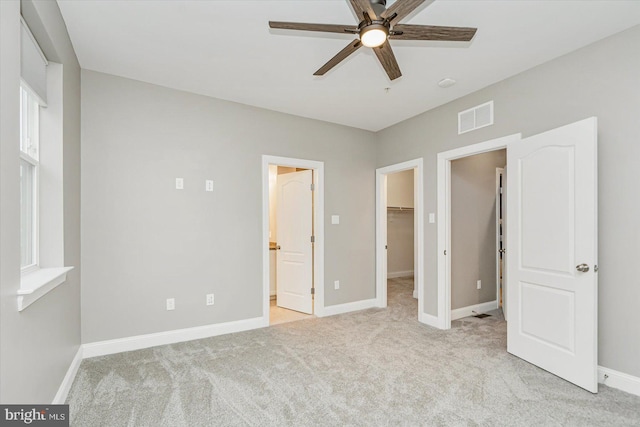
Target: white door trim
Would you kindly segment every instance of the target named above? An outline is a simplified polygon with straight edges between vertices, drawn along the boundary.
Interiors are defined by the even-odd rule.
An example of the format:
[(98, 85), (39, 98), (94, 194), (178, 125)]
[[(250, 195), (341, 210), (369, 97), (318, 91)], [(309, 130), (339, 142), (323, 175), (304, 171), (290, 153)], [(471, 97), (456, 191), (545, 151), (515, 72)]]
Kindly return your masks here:
[(323, 316), (325, 307), (324, 302), (324, 162), (267, 155), (262, 155), (262, 220), (263, 230), (262, 237), (263, 289), (263, 300), (262, 321), (264, 326), (269, 326), (270, 283), (269, 242), (269, 164), (274, 165), (310, 169), (314, 170), (314, 233), (315, 237), (314, 256), (314, 286), (315, 290), (314, 301), (314, 314), (319, 317)]
[(521, 141), (521, 133), (511, 135), (439, 153), (437, 157), (437, 216), (439, 220), (437, 226), (437, 247), (438, 267), (437, 271), (438, 281), (438, 329), (451, 329), (451, 261), (449, 243), (451, 239), (451, 161), (460, 158), (506, 148), (509, 143)]
[[(500, 207), (498, 203), (500, 199), (500, 177), (504, 172), (504, 168), (495, 168), (496, 174), (496, 214), (495, 218), (496, 228), (496, 293), (496, 299), (499, 309), (500, 305), (501, 296), (500, 287), (500, 252), (499, 254), (500, 247), (499, 243), (500, 233)], [(506, 206), (503, 206), (503, 215), (506, 210)], [(503, 263), (503, 270), (504, 268), (504, 261)], [(503, 235), (504, 233), (504, 227), (503, 229)], [(504, 279), (503, 281), (503, 287), (504, 285)], [(503, 240), (503, 244), (505, 243)], [(504, 304), (504, 297), (503, 302)]]
[(387, 229), (386, 190), (386, 175), (412, 169), (414, 170), (414, 277), (418, 292), (418, 318), (421, 322), (422, 316), (424, 292), (424, 192), (423, 188), (424, 184), (423, 159), (419, 158), (398, 164), (376, 169), (376, 294), (377, 306), (383, 308), (387, 306), (387, 259), (385, 246)]

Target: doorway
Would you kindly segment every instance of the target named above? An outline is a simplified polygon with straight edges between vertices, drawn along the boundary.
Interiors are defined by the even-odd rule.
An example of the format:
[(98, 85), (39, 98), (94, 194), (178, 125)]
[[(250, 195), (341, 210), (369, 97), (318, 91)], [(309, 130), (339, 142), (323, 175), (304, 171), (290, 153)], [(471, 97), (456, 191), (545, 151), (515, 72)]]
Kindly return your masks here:
[(451, 260), (451, 321), (465, 318), (463, 322), (476, 320), (470, 317), (475, 316), (490, 320), (502, 319), (502, 312), (498, 309), (500, 305), (496, 267), (499, 256), (496, 246), (496, 239), (499, 226), (496, 222), (496, 216), (499, 209), (499, 200), (496, 196), (496, 167), (504, 168), (506, 161), (506, 149), (501, 149), (463, 157), (451, 161), (451, 192), (450, 196), (451, 226), (450, 256)]
[[(389, 242), (388, 227), (390, 216), (405, 223), (408, 217), (403, 215), (410, 211), (412, 215), (413, 223), (412, 241), (413, 239), (412, 262), (407, 263), (414, 266), (410, 270), (406, 267), (395, 267), (399, 270), (390, 272), (398, 276), (412, 274), (414, 278), (405, 280), (410, 280), (413, 284), (412, 298), (418, 298), (418, 319), (422, 321), (424, 286), (424, 228), (423, 187), (423, 161), (421, 158), (381, 168), (376, 170), (376, 209), (377, 213), (376, 230), (376, 298), (378, 307), (387, 307), (388, 299), (388, 292), (387, 287), (389, 278), (395, 279), (389, 275), (389, 265), (388, 252)], [(400, 183), (410, 177), (413, 182), (412, 191), (399, 197), (394, 193), (389, 203), (389, 178), (394, 175), (393, 181), (400, 177)]]
[(278, 157), (265, 155), (262, 160), (263, 166), (263, 310), (262, 320), (265, 326), (313, 317), (322, 314), (324, 306), (323, 277), (324, 273), (323, 244), (324, 233), (323, 220), (323, 162)]
[[(451, 186), (452, 180), (451, 169), (453, 161), (498, 150), (506, 149), (509, 143), (521, 141), (520, 133), (437, 154), (438, 155), (438, 218), (442, 218), (438, 223), (438, 327), (442, 329), (450, 329), (452, 318), (452, 264), (451, 249), (452, 236), (451, 232), (452, 216), (452, 208)], [(472, 311), (477, 311), (476, 307), (467, 308), (465, 313), (459, 312), (453, 313), (454, 317), (473, 314)]]

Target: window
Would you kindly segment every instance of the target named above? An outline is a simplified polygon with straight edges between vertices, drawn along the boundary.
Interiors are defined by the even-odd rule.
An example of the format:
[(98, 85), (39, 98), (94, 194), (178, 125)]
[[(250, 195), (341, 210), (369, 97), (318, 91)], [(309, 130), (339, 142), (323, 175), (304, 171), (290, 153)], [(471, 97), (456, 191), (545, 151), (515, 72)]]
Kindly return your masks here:
[(38, 100), (27, 87), (21, 85), (20, 90), (20, 225), (21, 247), (21, 268), (22, 272), (33, 270), (38, 267), (38, 232), (39, 156), (39, 116), (41, 106)]
[(22, 311), (66, 280), (66, 274), (74, 267), (64, 267), (63, 143), (64, 139), (63, 119), (63, 64), (48, 61), (26, 23), (22, 19), (20, 68), (21, 72), (19, 110), (20, 145), (19, 156), (14, 159), (19, 165), (20, 205), (20, 262), (21, 274), (20, 287), (17, 292), (17, 310)]

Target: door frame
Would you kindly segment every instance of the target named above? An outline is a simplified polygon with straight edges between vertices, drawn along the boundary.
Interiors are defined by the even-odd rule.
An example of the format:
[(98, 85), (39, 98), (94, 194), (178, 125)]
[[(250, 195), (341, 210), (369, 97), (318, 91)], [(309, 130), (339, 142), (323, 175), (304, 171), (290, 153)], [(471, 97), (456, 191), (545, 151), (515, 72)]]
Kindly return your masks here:
[(451, 328), (451, 259), (450, 252), (451, 230), (451, 161), (458, 159), (501, 149), (506, 149), (508, 144), (521, 141), (521, 134), (518, 133), (442, 152), (437, 154), (437, 216), (439, 220), (437, 226), (437, 254), (438, 264), (437, 271), (438, 293), (438, 305), (437, 324), (438, 328), (446, 330)]
[(263, 297), (262, 322), (263, 326), (269, 326), (270, 302), (270, 291), (269, 232), (269, 165), (275, 165), (313, 170), (314, 197), (313, 208), (313, 226), (315, 238), (313, 256), (313, 280), (315, 292), (313, 303), (314, 314), (319, 317), (323, 317), (325, 308), (324, 301), (324, 162), (268, 155), (262, 155), (262, 236), (261, 240), (263, 280)]
[[(504, 168), (497, 167), (496, 170), (496, 240), (496, 299), (499, 309), (501, 300), (500, 285), (500, 277), (501, 273), (500, 266), (500, 255), (499, 251), (500, 247), (500, 216), (501, 212), (499, 211), (500, 207), (498, 200), (502, 201), (503, 199), (500, 194), (500, 179), (504, 172)], [(504, 288), (504, 285), (506, 275), (502, 274), (503, 278), (502, 284)], [(504, 306), (505, 300), (503, 291), (502, 300), (502, 306)], [(502, 210), (503, 217), (506, 209), (503, 203)], [(502, 228), (502, 237), (506, 234), (503, 226)], [(504, 272), (505, 266), (504, 260), (502, 267)], [(506, 242), (503, 238), (503, 247)], [(503, 193), (507, 190), (505, 189)]]
[(418, 320), (424, 323), (423, 309), (424, 287), (424, 186), (423, 158), (420, 158), (376, 169), (376, 303), (377, 307), (387, 307), (387, 259), (385, 246), (387, 240), (386, 175), (413, 169), (414, 173), (414, 282), (417, 289), (418, 307)]

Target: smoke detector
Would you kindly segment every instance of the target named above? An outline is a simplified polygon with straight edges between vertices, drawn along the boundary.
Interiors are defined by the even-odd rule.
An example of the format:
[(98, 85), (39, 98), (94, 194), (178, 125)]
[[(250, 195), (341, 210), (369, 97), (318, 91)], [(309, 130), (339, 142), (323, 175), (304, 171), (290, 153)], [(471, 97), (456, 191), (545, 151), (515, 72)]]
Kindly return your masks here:
[(438, 86), (442, 88), (447, 88), (452, 86), (456, 84), (456, 80), (449, 78), (444, 78), (438, 82)]

